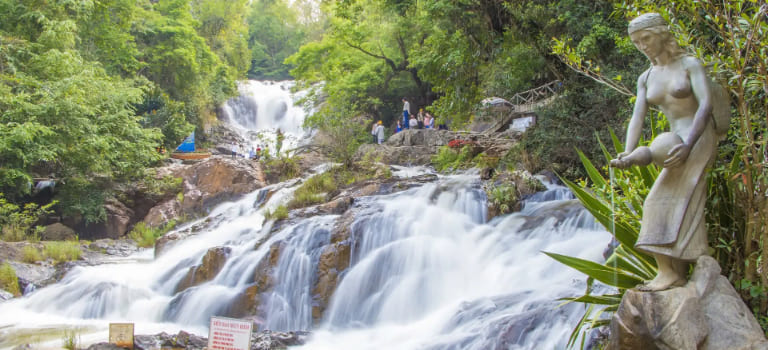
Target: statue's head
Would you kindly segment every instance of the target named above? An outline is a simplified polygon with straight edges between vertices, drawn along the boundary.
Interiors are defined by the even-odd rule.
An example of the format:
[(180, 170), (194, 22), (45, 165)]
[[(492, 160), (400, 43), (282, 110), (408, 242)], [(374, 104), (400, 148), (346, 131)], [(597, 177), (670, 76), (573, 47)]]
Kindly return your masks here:
[(646, 13), (630, 21), (628, 28), (628, 32), (635, 46), (645, 54), (652, 60), (663, 52), (667, 52), (673, 57), (685, 54), (684, 50), (679, 46), (671, 32), (665, 19), (659, 13)]
[[(668, 25), (666, 21), (660, 14), (656, 13), (647, 13), (641, 15), (630, 21), (628, 28), (628, 34), (632, 35), (634, 33), (640, 30), (647, 30), (651, 28), (663, 30), (668, 32)], [(663, 27), (661, 28), (655, 28), (657, 27)]]

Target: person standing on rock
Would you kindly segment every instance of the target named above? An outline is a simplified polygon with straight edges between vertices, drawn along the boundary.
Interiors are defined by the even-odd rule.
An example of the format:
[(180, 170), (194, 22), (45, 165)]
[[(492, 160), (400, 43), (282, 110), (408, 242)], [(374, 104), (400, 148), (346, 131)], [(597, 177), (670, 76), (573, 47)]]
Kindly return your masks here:
[(409, 127), (410, 106), (408, 100), (404, 97), (403, 96), (402, 100), (404, 104), (403, 107), (403, 122), (407, 130)]
[(385, 129), (381, 120), (379, 120), (375, 129), (375, 134), (377, 138), (378, 142), (380, 146), (384, 140), (385, 136)]
[(237, 145), (234, 143), (232, 143), (231, 148), (231, 157), (234, 159), (237, 155)]

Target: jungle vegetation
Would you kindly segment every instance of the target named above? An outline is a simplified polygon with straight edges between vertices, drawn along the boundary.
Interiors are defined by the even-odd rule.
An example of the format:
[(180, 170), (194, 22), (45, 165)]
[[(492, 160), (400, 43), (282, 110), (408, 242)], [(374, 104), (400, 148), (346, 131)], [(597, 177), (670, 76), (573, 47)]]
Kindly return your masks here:
[[(103, 203), (116, 184), (136, 181), (162, 157), (154, 149), (162, 144), (171, 149), (195, 128), (203, 139), (206, 126), (216, 122), (215, 108), (237, 92), (238, 79), (296, 79), (320, 109), (306, 123), (351, 141), (335, 154), (346, 164), (358, 143), (367, 138), (365, 124), (378, 119), (391, 126), (401, 113), (403, 96), (410, 99), (413, 111), (424, 108), (452, 129), (462, 128), (476, 119), (481, 99), (491, 96), (509, 98), (516, 93), (557, 80), (563, 82), (560, 97), (539, 112), (538, 124), (526, 133), (516, 149), (498, 162), (499, 166), (553, 170), (594, 193), (598, 204), (605, 201), (605, 157), (598, 140), (610, 143), (613, 130), (621, 140), (630, 114), (637, 77), (649, 64), (625, 34), (628, 20), (645, 11), (658, 11), (667, 17), (679, 41), (708, 66), (730, 93), (734, 120), (710, 176), (708, 207), (710, 241), (723, 270), (764, 324), (768, 325), (768, 227), (766, 145), (768, 107), (768, 7), (764, 0), (703, 1), (635, 0), (322, 0), (236, 0), (223, 2), (212, 0), (0, 0), (0, 208), (9, 215), (0, 218), (1, 227), (34, 234), (30, 218), (53, 210), (64, 215), (80, 215), (89, 221), (104, 220)], [(30, 185), (35, 177), (53, 177), (60, 181), (54, 204), (33, 202)], [(618, 173), (623, 189), (642, 189), (642, 177)], [(619, 215), (628, 228), (639, 223), (630, 210)], [(643, 191), (635, 191), (622, 200), (642, 200)], [(583, 158), (593, 164), (584, 170)], [(642, 266), (643, 273), (654, 267)]]

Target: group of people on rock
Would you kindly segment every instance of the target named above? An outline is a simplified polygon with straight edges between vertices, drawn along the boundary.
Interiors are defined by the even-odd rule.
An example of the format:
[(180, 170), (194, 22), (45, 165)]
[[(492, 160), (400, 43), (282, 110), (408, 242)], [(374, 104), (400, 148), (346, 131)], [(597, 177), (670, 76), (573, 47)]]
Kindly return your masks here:
[(405, 129), (435, 129), (435, 118), (428, 112), (424, 112), (423, 108), (418, 110), (420, 111), (415, 115), (410, 113), (410, 104), (407, 98), (403, 98), (403, 121), (398, 120), (396, 128), (396, 132), (399, 132)]
[(232, 152), (230, 157), (235, 158), (239, 156), (246, 157), (247, 159), (258, 160), (264, 155), (268, 155), (269, 150), (264, 146), (260, 144), (255, 147), (251, 146), (249, 150), (247, 155), (245, 154), (244, 149), (242, 144), (234, 144), (233, 142), (231, 149)]
[[(405, 97), (402, 98), (403, 104), (402, 120), (398, 119), (395, 128), (395, 133), (408, 129), (448, 129), (443, 125), (436, 126), (435, 118), (429, 112), (425, 112), (423, 108), (416, 114), (410, 114), (410, 102)], [(385, 138), (385, 129), (381, 120), (372, 124), (371, 132), (373, 143), (381, 144)]]

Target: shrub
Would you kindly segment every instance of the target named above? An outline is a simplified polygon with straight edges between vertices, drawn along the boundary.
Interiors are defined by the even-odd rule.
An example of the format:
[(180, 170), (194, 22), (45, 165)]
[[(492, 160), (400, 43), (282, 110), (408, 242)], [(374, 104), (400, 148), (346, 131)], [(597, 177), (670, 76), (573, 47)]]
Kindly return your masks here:
[(28, 263), (35, 263), (44, 260), (43, 256), (39, 249), (32, 245), (27, 245), (22, 248), (22, 261)]
[(139, 247), (143, 247), (145, 248), (154, 246), (157, 238), (161, 237), (176, 226), (176, 220), (172, 220), (162, 226), (154, 228), (149, 226), (144, 222), (137, 223), (128, 235), (128, 237), (136, 242)]
[(80, 241), (52, 241), (50, 242), (45, 242), (44, 252), (45, 256), (52, 259), (57, 263), (76, 260), (80, 258), (81, 254), (80, 245)]
[(489, 201), (493, 207), (497, 209), (499, 214), (505, 214), (511, 212), (518, 200), (517, 191), (516, 187), (512, 184), (507, 184), (494, 187), (488, 192)]
[(266, 220), (280, 220), (284, 219), (288, 217), (288, 208), (283, 205), (279, 205), (273, 212), (267, 211), (264, 216)]
[(64, 337), (62, 341), (62, 348), (70, 350), (74, 350), (78, 349), (81, 342), (80, 339), (79, 329), (68, 329), (64, 331)]
[(7, 263), (2, 263), (0, 266), (0, 288), (16, 296), (20, 296), (20, 289), (15, 271), (11, 265)]
[(288, 208), (299, 208), (323, 202), (326, 198), (325, 194), (336, 190), (337, 186), (333, 170), (328, 171), (314, 176), (305, 181), (294, 193), (294, 197), (288, 204)]
[(266, 159), (264, 163), (264, 170), (267, 176), (271, 178), (276, 178), (280, 181), (284, 181), (292, 178), (299, 177), (301, 170), (296, 157), (280, 157), (278, 158)]
[(42, 216), (49, 214), (53, 210), (49, 209), (56, 204), (56, 200), (44, 206), (39, 206), (34, 203), (28, 203), (21, 207), (13, 203), (8, 202), (0, 192), (0, 233), (2, 240), (9, 241), (21, 241), (30, 238), (33, 240), (39, 240), (39, 234), (41, 229), (37, 227), (33, 227), (33, 224)]
[(474, 164), (473, 159), (473, 144), (464, 144), (460, 149), (456, 149), (449, 146), (440, 147), (438, 154), (431, 159), (434, 166), (438, 171), (442, 172), (451, 170), (471, 168)]

